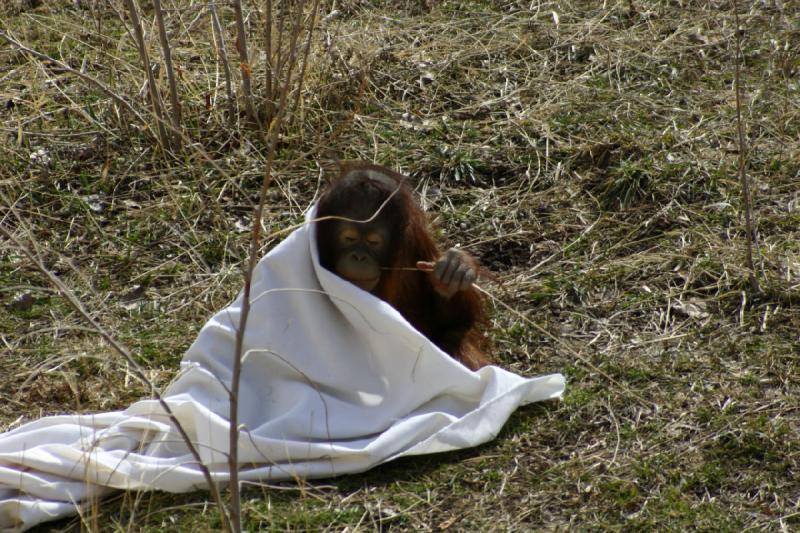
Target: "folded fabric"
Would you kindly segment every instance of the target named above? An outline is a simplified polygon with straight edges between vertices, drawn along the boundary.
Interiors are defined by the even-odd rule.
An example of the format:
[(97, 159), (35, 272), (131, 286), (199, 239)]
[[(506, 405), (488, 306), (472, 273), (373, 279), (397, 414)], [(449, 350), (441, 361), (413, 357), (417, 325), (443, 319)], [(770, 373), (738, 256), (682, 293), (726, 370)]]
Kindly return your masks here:
[[(256, 481), (327, 477), (359, 472), (401, 456), (440, 452), (474, 446), (493, 439), (509, 416), (519, 405), (562, 396), (565, 379), (559, 374), (527, 379), (491, 365), (473, 373), (429, 342), (391, 306), (319, 266), (313, 224), (305, 224), (261, 259), (254, 273), (250, 312), (245, 337), (239, 408), (240, 437), (239, 442), (240, 479)], [(0, 435), (0, 531), (23, 530), (49, 520), (77, 513), (81, 505), (114, 489), (184, 492), (206, 487), (205, 479), (178, 433), (156, 400), (143, 400), (120, 412), (45, 417)], [(210, 319), (183, 358), (181, 371), (164, 396), (217, 482), (228, 481), (229, 387), (242, 295)]]

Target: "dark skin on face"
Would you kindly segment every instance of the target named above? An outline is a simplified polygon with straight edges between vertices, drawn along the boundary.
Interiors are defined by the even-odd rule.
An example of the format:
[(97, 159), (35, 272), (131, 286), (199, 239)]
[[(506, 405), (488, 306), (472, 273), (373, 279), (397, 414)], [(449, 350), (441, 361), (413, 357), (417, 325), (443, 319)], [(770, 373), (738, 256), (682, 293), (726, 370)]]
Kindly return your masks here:
[(337, 257), (334, 264), (334, 270), (338, 275), (370, 293), (375, 289), (380, 280), (382, 264), (388, 256), (388, 245), (391, 237), (386, 228), (374, 223), (366, 223), (360, 224), (341, 221), (337, 221), (334, 233), (336, 240)]
[(414, 200), (407, 178), (383, 167), (362, 163), (350, 163), (342, 166), (342, 174), (323, 194), (318, 205), (318, 217), (349, 218), (318, 221), (317, 234), (320, 263), (344, 279), (384, 300), (400, 311), (407, 320), (442, 349), (473, 370), (490, 363), (482, 351), (483, 337), (480, 328), (486, 323), (482, 299), (474, 285), (478, 271), (477, 262), (468, 254), (454, 247), (441, 254), (428, 231), (426, 217)]

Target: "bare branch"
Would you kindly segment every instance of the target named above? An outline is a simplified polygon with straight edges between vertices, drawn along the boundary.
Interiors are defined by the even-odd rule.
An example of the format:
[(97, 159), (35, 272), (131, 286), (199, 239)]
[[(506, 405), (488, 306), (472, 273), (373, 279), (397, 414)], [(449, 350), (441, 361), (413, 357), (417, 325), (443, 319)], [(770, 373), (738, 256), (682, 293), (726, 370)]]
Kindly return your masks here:
[(237, 36), (236, 43), (240, 64), (240, 69), (242, 77), (242, 90), (245, 103), (245, 109), (249, 120), (261, 128), (254, 109), (251, 81), (252, 70), (249, 59), (247, 45), (246, 29), (245, 27), (241, 4), (241, 0), (233, 0), (232, 3), (234, 9), (237, 28)]
[(51, 63), (59, 68), (88, 82), (96, 87), (134, 115), (143, 125), (150, 124), (132, 104), (101, 81), (79, 70), (73, 68), (63, 62), (48, 55), (30, 48), (24, 45), (12, 37), (5, 30), (0, 30), (0, 38), (1, 38), (19, 50), (32, 56), (40, 60)]
[[(230, 520), (217, 485), (203, 462), (198, 450), (167, 402), (163, 398), (153, 383), (148, 378), (128, 349), (120, 343), (108, 332), (88, 313), (75, 295), (54, 273), (47, 269), (38, 256), (15, 236), (13, 232), (0, 225), (0, 233), (10, 240), (47, 279), (56, 287), (59, 292), (67, 301), (81, 316), (130, 367), (137, 378), (147, 385), (150, 389), (152, 394), (177, 430), (198, 465), (221, 514), (222, 519), (227, 531), (230, 531)], [(4, 194), (0, 193), (0, 197), (6, 205), (14, 214), (18, 221), (23, 221), (9, 200)], [(26, 231), (30, 239), (30, 232)]]
[(161, 4), (161, 0), (153, 0), (157, 26), (159, 33), (160, 43), (170, 89), (171, 117), (173, 128), (179, 130), (182, 124), (181, 113), (181, 107), (178, 95), (177, 84), (172, 61), (171, 49), (165, 26), (163, 15), (163, 10)]
[(166, 152), (169, 146), (169, 139), (165, 126), (164, 128), (163, 108), (149, 59), (137, 7), (134, 0), (124, 0), (127, 9), (133, 26), (133, 34), (135, 38), (142, 63), (146, 74), (152, 109), (157, 121), (158, 137), (163, 151)]
[(265, 64), (265, 89), (266, 111), (266, 123), (269, 124), (274, 116), (275, 109), (273, 79), (273, 72), (274, 64), (272, 54), (272, 28), (274, 19), (273, 14), (272, 0), (266, 0), (266, 16), (264, 34)]
[(753, 243), (755, 239), (752, 211), (752, 201), (749, 181), (745, 171), (747, 146), (745, 141), (744, 128), (741, 113), (741, 94), (740, 65), (742, 56), (741, 45), (741, 37), (737, 1), (733, 0), (733, 6), (735, 21), (735, 50), (736, 54), (735, 61), (735, 93), (738, 139), (738, 172), (742, 190), (743, 202), (745, 210), (746, 236), (747, 247), (745, 260), (749, 273), (749, 281), (753, 292), (759, 292), (759, 285), (755, 273), (753, 258)]
[(228, 121), (231, 125), (235, 119), (236, 114), (235, 105), (235, 99), (232, 87), (232, 75), (228, 59), (224, 35), (217, 13), (215, 4), (213, 2), (209, 4), (209, 9), (211, 16), (213, 30), (217, 46), (217, 53), (223, 66), (225, 78), (226, 90), (229, 108), (228, 115)]

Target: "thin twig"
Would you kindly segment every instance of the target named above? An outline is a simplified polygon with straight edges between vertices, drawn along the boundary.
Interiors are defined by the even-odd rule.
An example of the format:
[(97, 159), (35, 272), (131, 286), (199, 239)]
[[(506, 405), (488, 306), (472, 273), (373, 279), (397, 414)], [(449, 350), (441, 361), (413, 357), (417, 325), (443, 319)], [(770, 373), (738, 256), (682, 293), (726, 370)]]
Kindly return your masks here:
[[(648, 406), (652, 404), (646, 400), (640, 395), (618, 381), (584, 357), (563, 340), (557, 337), (531, 320), (523, 314), (502, 301), (480, 286), (476, 283), (473, 283), (473, 287), (494, 302), (513, 314), (538, 331), (549, 338), (568, 351), (571, 355), (615, 385), (626, 394), (640, 402), (644, 406)], [(432, 264), (422, 263), (422, 268), (406, 267), (401, 267), (400, 270), (416, 270), (426, 272), (432, 272), (433, 268)]]
[[(60, 69), (88, 82), (95, 86), (134, 115), (143, 126), (150, 126), (153, 121), (147, 119), (129, 102), (104, 83), (48, 55), (30, 48), (11, 37), (4, 31), (0, 29), (0, 37), (8, 42), (24, 53), (28, 53), (39, 60), (51, 63)], [(180, 137), (184, 144), (188, 146), (225, 179), (245, 196), (240, 184), (232, 177), (230, 173), (221, 167), (218, 160), (210, 155), (199, 143), (194, 143), (183, 131), (172, 129), (172, 125), (162, 118), (155, 117), (156, 122)], [(304, 159), (306, 154), (301, 154), (289, 164), (292, 164), (300, 160), (301, 155)]]
[[(57, 288), (59, 292), (67, 301), (90, 325), (108, 344), (111, 348), (125, 360), (138, 379), (149, 387), (152, 394), (177, 430), (196, 462), (208, 486), (214, 500), (221, 514), (226, 531), (230, 531), (229, 518), (218, 487), (204, 463), (195, 445), (169, 405), (164, 399), (153, 383), (148, 378), (128, 349), (120, 343), (95, 320), (89, 314), (71, 290), (53, 273), (42, 263), (41, 259), (26, 246), (10, 231), (0, 224), (0, 232), (15, 245), (42, 274)], [(11, 211), (15, 209), (4, 194), (0, 193), (0, 196)], [(16, 218), (21, 222), (20, 216), (15, 213)]]
[(316, 25), (319, 0), (314, 0), (312, 7), (310, 27), (308, 33), (302, 61), (301, 65), (301, 69), (298, 80), (298, 85), (296, 89), (295, 99), (292, 108), (291, 116), (296, 112), (299, 107), (300, 101), (302, 94), (303, 84), (306, 74), (312, 41), (313, 35)]
[(213, 31), (217, 45), (217, 54), (223, 66), (225, 78), (226, 90), (228, 100), (229, 112), (228, 121), (231, 125), (235, 119), (236, 114), (235, 109), (235, 99), (232, 84), (232, 75), (228, 59), (224, 35), (216, 10), (215, 4), (212, 2), (209, 7), (212, 23)]
[(145, 71), (151, 102), (152, 109), (157, 121), (157, 125), (159, 136), (159, 140), (163, 152), (166, 153), (169, 146), (169, 140), (164, 124), (164, 116), (162, 104), (160, 96), (152, 70), (139, 16), (137, 7), (134, 0), (123, 0), (128, 10), (133, 28), (133, 34), (135, 38), (143, 68)]
[(232, 4), (234, 8), (237, 30), (236, 46), (239, 55), (240, 67), (242, 78), (242, 91), (245, 104), (245, 110), (249, 120), (260, 129), (260, 125), (256, 115), (254, 107), (251, 80), (252, 70), (249, 59), (247, 44), (246, 30), (241, 5), (241, 0), (232, 0)]
[(570, 354), (588, 367), (602, 376), (617, 387), (626, 394), (640, 402), (644, 406), (650, 406), (653, 402), (649, 402), (643, 397), (615, 379), (607, 373), (592, 363), (563, 340), (557, 337), (531, 320), (523, 314), (497, 298), (487, 291), (476, 284), (474, 284), (477, 290), (488, 297), (493, 301), (525, 322), (567, 350)]
[(96, 87), (120, 105), (130, 112), (144, 125), (150, 124), (139, 112), (133, 105), (107, 85), (101, 81), (59, 60), (48, 55), (30, 48), (26, 46), (12, 37), (4, 30), (0, 30), (0, 38), (1, 38), (19, 50), (38, 59), (52, 64), (64, 71), (76, 76), (81, 79), (88, 82)]
[(159, 35), (160, 43), (170, 90), (170, 94), (171, 112), (170, 116), (174, 129), (180, 129), (182, 124), (181, 111), (181, 105), (178, 96), (176, 77), (174, 71), (171, 53), (171, 49), (164, 22), (161, 0), (153, 0), (153, 3)]
[(266, 10), (264, 33), (265, 65), (265, 89), (266, 111), (266, 123), (269, 124), (273, 117), (275, 110), (273, 83), (273, 70), (274, 64), (272, 54), (272, 43), (273, 9), (272, 0), (266, 0), (265, 10)]
[(745, 259), (751, 288), (754, 293), (759, 292), (759, 285), (756, 277), (753, 259), (753, 243), (755, 239), (755, 234), (753, 225), (751, 192), (748, 178), (745, 171), (747, 145), (745, 140), (744, 129), (741, 113), (741, 97), (740, 64), (742, 58), (741, 43), (741, 35), (738, 12), (738, 6), (736, 0), (732, 0), (735, 20), (735, 69), (734, 73), (736, 110), (738, 137), (738, 171), (742, 189), (743, 200), (745, 211), (746, 233), (746, 240), (747, 246)]
[(238, 471), (238, 442), (239, 438), (238, 417), (238, 404), (242, 365), (244, 336), (251, 307), (250, 299), (253, 273), (257, 260), (257, 256), (260, 245), (261, 220), (263, 216), (263, 208), (266, 201), (266, 192), (271, 182), (271, 162), (268, 157), (267, 164), (267, 171), (262, 182), (261, 195), (253, 219), (253, 227), (250, 245), (249, 258), (244, 271), (244, 284), (242, 302), (239, 324), (236, 332), (233, 365), (230, 392), (230, 413), (229, 450), (230, 490), (231, 495), (230, 508), (231, 523), (234, 531), (241, 531), (241, 507)]
[[(302, 13), (306, 2), (302, 0), (296, 7), (298, 13), (295, 26), (293, 25), (285, 80), (280, 92), (280, 96), (275, 115), (270, 122), (266, 137), (267, 153), (259, 199), (253, 218), (253, 226), (248, 260), (244, 273), (244, 287), (239, 325), (236, 333), (234, 357), (230, 395), (231, 399), (229, 445), (229, 459), (231, 480), (230, 487), (231, 496), (230, 511), (232, 527), (237, 531), (241, 524), (240, 488), (238, 478), (238, 402), (244, 339), (250, 308), (250, 297), (253, 272), (257, 263), (260, 246), (263, 213), (269, 187), (272, 181), (272, 173), (278, 139), (287, 109), (287, 95), (292, 82), (292, 73), (297, 57), (298, 36), (302, 29)], [(311, 32), (313, 26), (306, 29)]]

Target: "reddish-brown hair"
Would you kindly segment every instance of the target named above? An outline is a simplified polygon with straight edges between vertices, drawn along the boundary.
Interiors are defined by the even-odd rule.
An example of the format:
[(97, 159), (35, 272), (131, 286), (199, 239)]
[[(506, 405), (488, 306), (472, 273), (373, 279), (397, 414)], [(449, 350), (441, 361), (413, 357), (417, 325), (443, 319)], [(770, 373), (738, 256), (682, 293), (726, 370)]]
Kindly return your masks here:
[[(373, 293), (394, 307), (417, 329), (442, 349), (473, 370), (490, 363), (483, 351), (484, 337), (481, 330), (487, 323), (483, 298), (474, 286), (447, 298), (436, 291), (431, 279), (432, 274), (415, 269), (417, 261), (435, 262), (442, 254), (429, 232), (427, 217), (417, 203), (407, 177), (384, 167), (367, 163), (340, 163), (340, 175), (319, 199), (317, 217), (336, 216), (364, 220), (373, 216), (379, 207), (385, 203), (376, 219), (392, 232), (390, 258)], [(331, 233), (335, 221), (320, 221), (318, 228), (318, 245), (321, 261), (326, 268), (332, 254)], [(478, 263), (469, 257), (476, 269)]]

